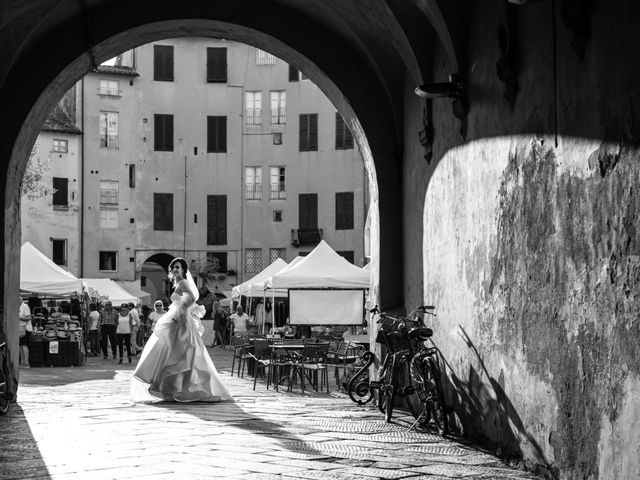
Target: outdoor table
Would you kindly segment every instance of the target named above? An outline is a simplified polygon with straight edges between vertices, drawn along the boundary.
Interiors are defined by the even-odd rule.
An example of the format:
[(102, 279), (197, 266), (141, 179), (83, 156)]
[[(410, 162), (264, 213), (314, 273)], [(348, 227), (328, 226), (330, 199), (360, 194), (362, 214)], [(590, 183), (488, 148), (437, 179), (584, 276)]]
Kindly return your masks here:
[[(269, 348), (273, 351), (284, 351), (286, 354), (288, 359), (292, 362), (296, 361), (296, 351), (301, 351), (304, 347), (304, 343), (277, 343), (275, 344), (269, 344)], [(287, 373), (283, 375), (276, 381), (275, 385), (276, 391), (278, 385), (282, 384), (284, 380), (287, 380), (287, 385), (289, 389), (291, 382), (290, 372), (287, 368)]]
[(343, 336), (343, 341), (352, 343), (353, 344), (358, 344), (362, 345), (366, 348), (369, 349), (370, 339), (368, 334), (360, 334), (354, 335), (356, 334), (352, 335), (347, 335)]

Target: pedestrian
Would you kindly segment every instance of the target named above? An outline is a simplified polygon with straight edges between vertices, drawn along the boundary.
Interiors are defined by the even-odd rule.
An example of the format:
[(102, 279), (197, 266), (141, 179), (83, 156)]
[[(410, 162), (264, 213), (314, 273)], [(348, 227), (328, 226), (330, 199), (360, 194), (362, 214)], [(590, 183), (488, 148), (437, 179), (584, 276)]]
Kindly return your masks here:
[(20, 296), (19, 321), (19, 365), (25, 368), (30, 368), (29, 359), (29, 344), (31, 333), (33, 330), (31, 319), (31, 309)]
[(214, 338), (213, 345), (219, 344), (221, 348), (225, 346), (225, 334), (227, 327), (227, 318), (225, 313), (220, 306), (218, 301), (214, 301), (212, 309), (212, 315), (214, 322)]
[(163, 303), (161, 300), (157, 300), (154, 304), (154, 311), (149, 314), (150, 329), (152, 333), (154, 329), (157, 321), (165, 312)]
[(101, 312), (98, 324), (101, 335), (101, 347), (104, 359), (108, 359), (107, 339), (111, 346), (113, 357), (111, 358), (115, 359), (117, 355), (116, 348), (116, 328), (118, 321), (118, 312), (114, 310), (111, 301), (107, 300), (105, 303), (103, 311)]
[(128, 305), (129, 311), (131, 314), (133, 322), (133, 326), (131, 332), (131, 344), (130, 348), (134, 356), (138, 354), (139, 348), (137, 340), (137, 337), (140, 326), (140, 317), (138, 312), (134, 304), (130, 302)]
[(249, 317), (243, 310), (242, 306), (238, 305), (235, 313), (231, 315), (230, 319), (232, 326), (232, 330), (231, 335), (238, 336), (244, 334), (248, 332), (250, 328), (250, 322)]
[(89, 334), (89, 343), (91, 351), (91, 356), (98, 356), (99, 352), (99, 337), (98, 324), (100, 317), (97, 307), (95, 303), (90, 303), (89, 308), (90, 312), (88, 316)]
[(118, 364), (123, 364), (123, 347), (126, 347), (129, 364), (132, 360), (131, 341), (131, 335), (133, 328), (133, 316), (130, 311), (130, 306), (124, 302), (120, 307), (118, 314), (118, 321), (116, 331), (116, 335), (119, 357)]

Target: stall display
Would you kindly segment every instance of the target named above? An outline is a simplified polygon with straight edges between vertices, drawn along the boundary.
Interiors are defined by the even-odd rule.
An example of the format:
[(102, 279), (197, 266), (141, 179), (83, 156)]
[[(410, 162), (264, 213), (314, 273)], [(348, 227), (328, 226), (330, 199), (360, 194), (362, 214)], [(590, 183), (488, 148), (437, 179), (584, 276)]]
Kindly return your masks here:
[(53, 312), (43, 327), (35, 327), (29, 343), (30, 363), (31, 367), (46, 366), (79, 366), (84, 365), (84, 348), (83, 333), (78, 316), (63, 313)]

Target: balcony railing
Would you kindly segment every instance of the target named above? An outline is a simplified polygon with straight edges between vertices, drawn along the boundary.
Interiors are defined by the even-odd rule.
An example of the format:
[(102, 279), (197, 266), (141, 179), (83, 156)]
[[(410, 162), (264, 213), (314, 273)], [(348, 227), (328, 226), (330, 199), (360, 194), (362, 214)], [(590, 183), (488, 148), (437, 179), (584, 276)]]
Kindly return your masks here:
[(291, 244), (295, 247), (300, 246), (304, 246), (317, 245), (322, 239), (323, 233), (323, 229), (291, 229)]
[(105, 135), (103, 134), (100, 138), (100, 147), (104, 148), (117, 149), (119, 148), (119, 139), (118, 135)]
[(262, 184), (245, 184), (245, 200), (261, 200), (262, 192)]
[(271, 184), (270, 187), (270, 200), (282, 200), (286, 199), (286, 192), (282, 186), (275, 184)]

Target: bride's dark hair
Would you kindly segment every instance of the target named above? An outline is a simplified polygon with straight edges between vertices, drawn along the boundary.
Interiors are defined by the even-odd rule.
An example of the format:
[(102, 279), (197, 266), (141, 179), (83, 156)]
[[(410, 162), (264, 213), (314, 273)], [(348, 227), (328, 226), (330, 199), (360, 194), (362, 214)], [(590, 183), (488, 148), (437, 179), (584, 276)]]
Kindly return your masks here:
[(182, 267), (184, 274), (184, 278), (186, 278), (186, 273), (189, 271), (187, 263), (184, 259), (180, 257), (177, 257), (173, 259), (169, 265), (169, 271), (168, 276), (170, 280), (174, 283), (174, 285), (177, 283), (173, 274), (172, 275), (172, 270), (173, 266), (177, 263), (180, 263)]

